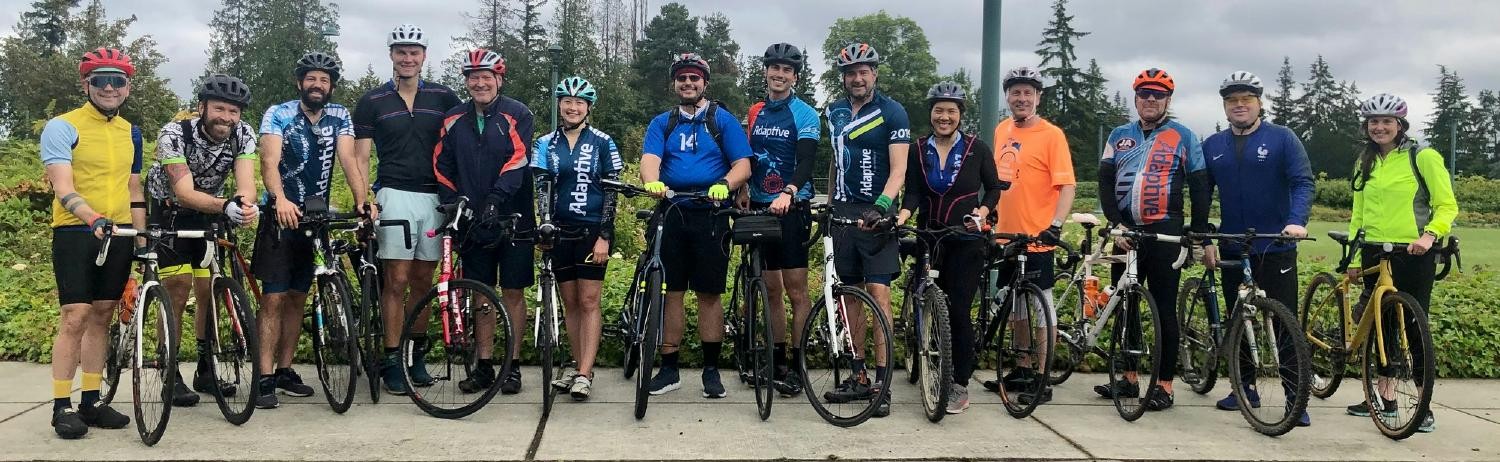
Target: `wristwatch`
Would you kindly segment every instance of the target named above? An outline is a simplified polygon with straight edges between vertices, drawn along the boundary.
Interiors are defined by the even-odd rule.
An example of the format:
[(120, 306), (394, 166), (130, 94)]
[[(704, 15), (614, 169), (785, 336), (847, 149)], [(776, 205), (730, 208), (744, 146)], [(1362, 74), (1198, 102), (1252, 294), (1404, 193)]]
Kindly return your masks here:
[(793, 196), (797, 195), (798, 189), (793, 185), (787, 185), (779, 192)]
[(1064, 223), (1060, 220), (1054, 220), (1050, 223), (1052, 227), (1061, 227)]

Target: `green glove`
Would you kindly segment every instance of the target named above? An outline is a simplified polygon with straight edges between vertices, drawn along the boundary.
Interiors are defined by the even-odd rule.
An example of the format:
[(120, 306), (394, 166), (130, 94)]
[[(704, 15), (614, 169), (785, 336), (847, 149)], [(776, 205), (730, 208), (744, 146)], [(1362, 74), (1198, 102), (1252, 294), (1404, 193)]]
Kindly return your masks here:
[(660, 181), (655, 181), (644, 184), (644, 188), (648, 193), (655, 194), (660, 194), (667, 189), (664, 183)]
[(725, 181), (721, 180), (709, 188), (708, 193), (709, 198), (716, 201), (722, 201), (727, 199), (729, 195), (729, 189)]

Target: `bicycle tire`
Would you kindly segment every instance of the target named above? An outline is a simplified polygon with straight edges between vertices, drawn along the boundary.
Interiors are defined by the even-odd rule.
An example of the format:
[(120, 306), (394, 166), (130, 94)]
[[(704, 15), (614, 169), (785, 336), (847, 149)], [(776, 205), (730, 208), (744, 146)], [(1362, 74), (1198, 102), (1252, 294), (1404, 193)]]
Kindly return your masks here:
[[(438, 303), (438, 288), (434, 287), (425, 294), (403, 323), (399, 354), (404, 384), (409, 391), (408, 396), (419, 409), (434, 417), (448, 419), (459, 419), (475, 413), (489, 403), (501, 387), (502, 379), (510, 373), (510, 360), (515, 344), (510, 338), (510, 321), (500, 296), (489, 286), (469, 279), (455, 279), (448, 282), (448, 290), (465, 298), (454, 302), (473, 306), (462, 321), (466, 328), (462, 336), (455, 335), (446, 341), (442, 332), (446, 329)], [(495, 318), (494, 339), (489, 339), (492, 361), (498, 362), (487, 377), (478, 365), (480, 343), (477, 332), (478, 321), (482, 316)], [(424, 371), (432, 376), (433, 383), (421, 387), (414, 386), (411, 372), (419, 355), (422, 359)], [(464, 379), (487, 378), (487, 386), (473, 393), (462, 392), (460, 384)], [(433, 317), (420, 332), (427, 344), (419, 348), (415, 337), (418, 325), (428, 316)]]
[(912, 385), (919, 382), (923, 372), (921, 371), (922, 363), (916, 359), (922, 343), (913, 306), (914, 296), (915, 273), (909, 273), (907, 278), (902, 299), (901, 313), (892, 328), (893, 333), (900, 337), (903, 348), (902, 354), (904, 368), (907, 372), (907, 382)]
[(1308, 285), (1301, 300), (1302, 308), (1299, 313), (1301, 324), (1306, 333), (1309, 347), (1312, 370), (1311, 395), (1321, 399), (1327, 399), (1337, 391), (1345, 375), (1349, 353), (1345, 347), (1347, 334), (1343, 316), (1343, 304), (1347, 296), (1339, 278), (1332, 273), (1323, 272), (1314, 276)]
[(378, 271), (374, 268), (360, 268), (358, 271), (362, 305), (359, 312), (364, 314), (359, 324), (361, 330), (362, 348), (360, 353), (371, 401), (377, 405), (380, 401), (381, 372), (380, 364), (384, 357), (384, 320), (380, 305), (381, 287)]
[[(1280, 302), (1264, 297), (1256, 296), (1245, 301), (1235, 314), (1241, 318), (1232, 320), (1224, 342), (1228, 349), (1225, 356), (1231, 385), (1241, 414), (1255, 431), (1268, 436), (1280, 436), (1294, 429), (1307, 406), (1311, 378), (1308, 345), (1295, 315)], [(1253, 338), (1256, 348), (1252, 349), (1246, 344), (1246, 321), (1256, 328)], [(1254, 364), (1256, 356), (1275, 359), (1274, 364)], [(1246, 390), (1257, 390), (1259, 402), (1250, 402)], [(1246, 375), (1255, 375), (1254, 384), (1243, 383)], [(1247, 374), (1243, 368), (1246, 362), (1253, 364), (1253, 370)], [(1293, 360), (1290, 365), (1284, 363), (1283, 355)], [(1263, 380), (1263, 374), (1270, 374), (1270, 380)], [(1270, 350), (1279, 354), (1266, 354)], [(1279, 389), (1283, 394), (1274, 394)]]
[[(826, 300), (819, 299), (815, 304), (811, 314), (804, 323), (803, 338), (800, 343), (804, 355), (799, 360), (799, 372), (803, 382), (804, 392), (815, 411), (826, 421), (833, 425), (846, 428), (860, 425), (870, 418), (882, 400), (890, 399), (888, 387), (866, 399), (856, 399), (849, 402), (860, 401), (862, 405), (830, 409), (826, 404), (847, 404), (843, 403), (824, 403), (825, 397), (816, 391), (820, 376), (831, 374), (830, 380), (833, 385), (854, 375), (853, 351), (847, 341), (835, 346), (832, 342), (831, 327), (844, 328), (842, 319), (828, 319), (828, 310), (824, 309)], [(864, 307), (863, 311), (876, 321), (873, 326), (868, 326), (885, 335), (884, 352), (886, 358), (893, 359), (894, 351), (890, 323), (868, 292), (852, 286), (839, 286), (834, 288), (833, 295), (838, 299), (847, 296), (855, 297)], [(890, 368), (886, 368), (884, 375), (878, 374), (872, 380), (872, 384), (889, 384), (891, 377)], [(809, 365), (828, 368), (829, 373), (814, 375)], [(866, 336), (869, 343), (874, 344), (873, 336)], [(879, 346), (865, 348), (867, 352)]]
[(769, 297), (765, 282), (759, 278), (753, 278), (747, 296), (745, 319), (748, 330), (746, 337), (750, 340), (750, 354), (758, 415), (763, 422), (770, 417), (774, 397), (777, 392), (774, 384), (775, 370), (775, 356), (773, 332), (770, 328), (771, 318), (766, 305)]
[[(1394, 305), (1399, 304), (1406, 309), (1400, 311), (1406, 314), (1396, 328), (1398, 333), (1403, 333), (1408, 347), (1392, 356), (1388, 350), (1386, 359), (1396, 364), (1387, 367), (1397, 369), (1397, 378), (1410, 378), (1415, 384), (1414, 408), (1408, 412), (1400, 410), (1395, 411), (1395, 418), (1400, 418), (1403, 413), (1409, 417), (1403, 425), (1393, 425), (1384, 418), (1376, 406), (1372, 405), (1370, 415), (1380, 433), (1393, 440), (1401, 440), (1412, 436), (1419, 428), (1426, 414), (1430, 411), (1431, 399), (1435, 378), (1435, 363), (1429, 321), (1424, 308), (1407, 292), (1391, 291), (1382, 296), (1380, 308), (1384, 317), (1394, 314)], [(1381, 375), (1375, 335), (1377, 330), (1371, 329), (1364, 343), (1362, 357), (1363, 381), (1366, 403), (1375, 403), (1379, 397), (1377, 389), (1377, 374)], [(1414, 342), (1421, 345), (1423, 354), (1419, 357), (1409, 346)], [(1397, 389), (1395, 393), (1408, 396), (1413, 394)], [(1394, 401), (1398, 403), (1408, 400), (1398, 396)], [(1387, 344), (1386, 349), (1391, 350), (1394, 346)], [(1398, 334), (1397, 349), (1401, 344)], [(1413, 370), (1420, 367), (1420, 371)]]
[(1053, 288), (1053, 309), (1057, 316), (1057, 324), (1054, 328), (1052, 358), (1048, 366), (1048, 374), (1050, 385), (1055, 386), (1061, 385), (1069, 379), (1079, 364), (1083, 362), (1087, 352), (1083, 348), (1081, 339), (1077, 338), (1084, 315), (1084, 295), (1081, 280), (1075, 280), (1071, 273), (1063, 272), (1055, 276)]
[(554, 296), (554, 288), (545, 283), (540, 286), (542, 300), (537, 315), (540, 319), (540, 330), (537, 334), (537, 342), (539, 346), (540, 365), (542, 370), (542, 392), (543, 396), (542, 411), (543, 418), (549, 416), (558, 392), (557, 387), (552, 386), (553, 375), (562, 373), (556, 367), (559, 363), (555, 358), (561, 356), (558, 351), (558, 340), (554, 334), (555, 324), (553, 320), (557, 301)]
[[(730, 343), (732, 359), (736, 370), (736, 376), (741, 384), (752, 388), (756, 386), (750, 350), (752, 342), (751, 320), (748, 313), (748, 293), (742, 298), (742, 291), (749, 292), (749, 279), (744, 273), (743, 259), (741, 265), (736, 265), (730, 302), (724, 312), (724, 322), (727, 338)], [(742, 252), (742, 258), (748, 258), (748, 252)]]
[(118, 391), (122, 373), (129, 369), (133, 355), (127, 345), (133, 345), (133, 336), (125, 338), (133, 329), (122, 328), (119, 319), (114, 319), (110, 326), (109, 339), (106, 348), (106, 357), (100, 393), (100, 404), (111, 404)]
[(640, 337), (642, 333), (640, 329), (640, 320), (635, 318), (635, 313), (639, 313), (637, 301), (645, 289), (642, 279), (645, 271), (645, 266), (649, 259), (649, 255), (644, 253), (637, 259), (636, 269), (632, 274), (632, 279), (627, 291), (622, 310), (620, 324), (621, 330), (627, 334), (620, 336), (624, 344), (623, 349), (627, 352), (622, 369), (624, 379), (631, 380), (640, 365)]
[[(1002, 382), (998, 390), (1003, 405), (1009, 415), (1018, 419), (1030, 416), (1041, 403), (1044, 395), (1051, 384), (1049, 372), (1051, 351), (1054, 344), (1052, 335), (1036, 335), (1037, 332), (1049, 332), (1050, 308), (1041, 289), (1031, 282), (1025, 282), (1016, 288), (1014, 294), (1002, 309), (997, 320), (1007, 320), (999, 323), (999, 334), (996, 339), (997, 376), (1005, 376), (1000, 369), (1007, 364), (1020, 368), (1020, 360), (1028, 357), (1033, 366), (1042, 365), (1031, 372), (1033, 379), (1015, 390), (1008, 389)], [(1024, 318), (1020, 322), (1026, 325), (1026, 335), (1018, 335), (1009, 321), (1021, 306), (1022, 300), (1026, 304)], [(1048, 377), (1048, 380), (1037, 380), (1036, 377)], [(1030, 309), (1034, 303), (1039, 309)]]
[(908, 356), (916, 356), (920, 374), (919, 387), (923, 400), (924, 411), (928, 420), (935, 423), (940, 421), (947, 415), (948, 395), (949, 388), (954, 382), (953, 376), (954, 372), (951, 327), (948, 316), (948, 299), (945, 293), (933, 283), (924, 290), (922, 315), (913, 326), (913, 330), (918, 331), (918, 348), (914, 351), (908, 351)]
[(314, 304), (318, 307), (313, 320), (312, 339), (313, 353), (321, 386), (326, 400), (334, 412), (343, 414), (351, 407), (355, 390), (355, 382), (360, 364), (357, 357), (357, 332), (353, 330), (351, 301), (347, 280), (341, 275), (336, 273), (317, 276)]
[(1179, 292), (1177, 304), (1179, 311), (1180, 339), (1181, 377), (1195, 393), (1202, 395), (1208, 393), (1215, 387), (1219, 372), (1218, 357), (1215, 350), (1220, 346), (1214, 337), (1208, 314), (1208, 293), (1210, 288), (1205, 286), (1202, 278), (1193, 277), (1184, 281)]
[[(253, 401), (259, 394), (259, 378), (262, 373), (258, 360), (259, 345), (256, 319), (250, 309), (244, 289), (230, 277), (220, 276), (212, 279), (213, 308), (208, 323), (214, 334), (206, 336), (213, 366), (212, 375), (214, 386), (212, 394), (221, 413), (228, 422), (235, 425), (242, 425), (250, 419), (255, 409)], [(230, 384), (234, 393), (231, 397), (218, 384)]]
[(132, 366), (135, 420), (138, 432), (144, 444), (154, 446), (162, 437), (170, 420), (172, 395), (176, 380), (178, 347), (172, 343), (176, 322), (171, 310), (172, 303), (165, 289), (157, 284), (148, 284), (142, 295), (144, 302), (134, 315), (137, 337)]
[(650, 389), (661, 332), (664, 313), (663, 272), (659, 269), (649, 269), (644, 278), (646, 291), (642, 293), (638, 301), (640, 307), (641, 337), (636, 349), (638, 356), (638, 368), (635, 380), (634, 416), (638, 420), (643, 419), (649, 405)]
[[(1113, 393), (1111, 400), (1120, 416), (1127, 421), (1135, 421), (1145, 413), (1144, 396), (1151, 386), (1156, 383), (1158, 367), (1157, 358), (1152, 352), (1162, 351), (1161, 338), (1155, 332), (1147, 330), (1158, 327), (1157, 307), (1155, 302), (1140, 284), (1135, 284), (1125, 289), (1125, 298), (1111, 321), (1108, 355), (1106, 359), (1109, 364), (1109, 379), (1111, 384), (1124, 379), (1124, 372), (1136, 372), (1137, 394), (1127, 397), (1125, 393)], [(1140, 380), (1143, 366), (1147, 371), (1148, 380)], [(1129, 324), (1139, 324), (1135, 332), (1130, 332)]]

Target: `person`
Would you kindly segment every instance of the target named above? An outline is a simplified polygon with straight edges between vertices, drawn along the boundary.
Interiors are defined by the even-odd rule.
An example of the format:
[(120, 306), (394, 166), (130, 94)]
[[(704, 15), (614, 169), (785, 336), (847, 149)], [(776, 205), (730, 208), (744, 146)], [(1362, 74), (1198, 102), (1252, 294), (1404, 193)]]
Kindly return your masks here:
[[(157, 164), (147, 174), (146, 189), (150, 196), (149, 223), (165, 229), (206, 230), (221, 217), (236, 225), (246, 225), (257, 218), (255, 170), (258, 161), (255, 129), (241, 119), (241, 113), (251, 102), (250, 88), (239, 78), (215, 73), (203, 79), (198, 90), (198, 116), (187, 120), (166, 123), (160, 130), (156, 150)], [(220, 380), (216, 385), (208, 336), (215, 335), (205, 327), (214, 306), (212, 302), (210, 271), (202, 265), (208, 243), (199, 239), (174, 239), (167, 250), (159, 253), (159, 272), (179, 322), (175, 335), (181, 337), (180, 323), (191, 291), (198, 303), (193, 322), (198, 358), (192, 389), (200, 393), (213, 393), (215, 385), (226, 396), (235, 396), (238, 391), (234, 383)], [(178, 374), (172, 401), (175, 406), (193, 406), (199, 401), (199, 396), (189, 389)], [(226, 181), (232, 175), (235, 181), (234, 195), (222, 198)]]
[(601, 180), (618, 180), (624, 168), (624, 161), (612, 137), (587, 122), (597, 98), (597, 90), (588, 80), (576, 76), (563, 79), (554, 90), (558, 113), (562, 123), (558, 130), (538, 139), (534, 148), (538, 191), (539, 210), (548, 215), (567, 239), (558, 241), (543, 249), (551, 253), (565, 313), (564, 320), (576, 366), (575, 370), (557, 379), (552, 386), (568, 391), (575, 401), (586, 401), (591, 394), (595, 365), (602, 337), (601, 299), (606, 269), (615, 233), (616, 194), (602, 190)]
[[(471, 50), (460, 65), (471, 101), (448, 110), (439, 133), (439, 142), (432, 156), (440, 203), (453, 203), (461, 196), (470, 198), (476, 219), (464, 223), (458, 250), (465, 277), (492, 287), (498, 282), (505, 292), (501, 299), (509, 317), (514, 357), (500, 359), (511, 361), (510, 374), (502, 378), (501, 393), (512, 394), (520, 392), (519, 349), (527, 326), (526, 307), (517, 294), (532, 283), (533, 273), (529, 247), (525, 247), (525, 259), (517, 258), (511, 230), (504, 226), (517, 202), (532, 202), (533, 196), (521, 189), (523, 178), (529, 176), (529, 155), (532, 124), (529, 111), (520, 109), (527, 117), (518, 118), (511, 115), (521, 103), (500, 94), (506, 69), (504, 59), (496, 52), (484, 49)], [(491, 345), (481, 345), (478, 372), (459, 384), (463, 391), (472, 392), (488, 389), (495, 376)], [(494, 340), (495, 317), (484, 316), (475, 328), (482, 343)], [(415, 338), (415, 342), (424, 352), (429, 338)]]
[[(908, 115), (902, 105), (876, 90), (880, 57), (875, 48), (866, 43), (853, 43), (841, 49), (835, 61), (840, 71), (845, 97), (829, 105), (827, 111), (833, 150), (831, 188), (833, 214), (837, 217), (862, 220), (859, 229), (840, 229), (834, 237), (835, 269), (841, 283), (861, 285), (872, 296), (887, 319), (891, 319), (890, 285), (900, 271), (899, 242), (887, 230), (894, 211), (893, 202), (902, 189), (911, 139)], [(865, 315), (850, 318), (859, 373), (840, 384), (823, 398), (832, 401), (870, 399), (881, 396), (885, 383), (872, 383), (865, 371), (863, 353), (865, 327), (870, 321)], [(876, 377), (888, 377), (888, 358), (884, 357), (887, 339), (876, 329)], [(877, 404), (874, 417), (889, 416), (889, 400)], [(863, 313), (858, 300), (848, 296), (844, 303)]]
[(260, 280), (263, 294), (259, 313), (260, 365), (262, 371), (273, 372), (260, 378), (260, 395), (255, 400), (256, 408), (267, 409), (280, 406), (275, 394), (277, 389), (290, 396), (305, 397), (314, 392), (291, 367), (302, 327), (304, 308), (314, 275), (312, 238), (298, 229), (303, 205), (312, 197), (328, 202), (335, 158), (341, 167), (358, 210), (369, 210), (371, 219), (378, 219), (378, 212), (367, 200), (367, 188), (354, 151), (354, 132), (348, 111), (344, 106), (331, 102), (341, 75), (341, 65), (332, 55), (311, 51), (297, 61), (295, 71), (300, 98), (272, 106), (264, 114), (260, 130), (261, 171), (274, 219), (261, 220), (257, 232), (251, 271)]
[(792, 341), (800, 343), (802, 327), (811, 310), (808, 282), (809, 251), (803, 244), (811, 235), (811, 213), (808, 203), (815, 194), (811, 180), (821, 131), (819, 113), (792, 93), (805, 63), (805, 55), (796, 47), (786, 43), (776, 43), (767, 48), (761, 59), (765, 72), (767, 98), (750, 109), (747, 128), (754, 159), (750, 181), (740, 192), (739, 205), (743, 208), (767, 208), (780, 217), (782, 228), (781, 244), (762, 249), (762, 276), (766, 284), (774, 350), (774, 385), (783, 396), (789, 397), (801, 393), (799, 379), (791, 376), (789, 363), (800, 362), (801, 354), (797, 348), (792, 348), (793, 358), (788, 358), (787, 338), (786, 299), (790, 300), (793, 310)]
[[(51, 424), (56, 434), (63, 439), (83, 438), (90, 427), (117, 429), (128, 425), (131, 419), (99, 401), (111, 318), (130, 275), (132, 253), (129, 238), (107, 237), (114, 228), (145, 222), (145, 200), (139, 176), (142, 163), (142, 138), (140, 130), (118, 113), (129, 96), (135, 68), (130, 58), (118, 49), (100, 48), (84, 53), (77, 70), (87, 102), (80, 107), (48, 120), (40, 136), (40, 157), (55, 196), (51, 205), (52, 259), (60, 306), (58, 327), (51, 353), (53, 404)], [(82, 392), (78, 410), (73, 409), (71, 398), (75, 370), (82, 367)], [(103, 265), (94, 265), (105, 238), (113, 239)]]
[[(1184, 185), (1190, 194), (1192, 230), (1206, 232), (1210, 194), (1202, 151), (1197, 136), (1186, 127), (1166, 116), (1176, 84), (1169, 73), (1152, 67), (1138, 74), (1132, 85), (1139, 120), (1114, 129), (1107, 140), (1098, 171), (1098, 185), (1101, 207), (1109, 222), (1120, 227), (1179, 237), (1184, 231)], [(1140, 243), (1137, 254), (1139, 278), (1159, 307), (1152, 322), (1161, 336), (1162, 354), (1154, 357), (1156, 384), (1149, 384), (1143, 404), (1149, 410), (1164, 410), (1173, 406), (1172, 381), (1177, 365), (1179, 330), (1175, 305), (1179, 288), (1180, 270), (1172, 268), (1181, 248), (1175, 243), (1151, 241)], [(1126, 371), (1122, 380), (1094, 387), (1102, 397), (1140, 396), (1137, 371)], [(1115, 239), (1116, 252), (1130, 251), (1132, 243), (1125, 239)], [(1116, 264), (1112, 270), (1114, 280), (1118, 280), (1125, 270), (1125, 264)]]
[[(995, 163), (1001, 179), (1012, 184), (1000, 199), (995, 232), (1018, 233), (1039, 237), (1040, 243), (1031, 244), (1027, 250), (1027, 278), (1043, 290), (1042, 296), (1054, 310), (1046, 314), (1051, 336), (1056, 337), (1057, 314), (1051, 290), (1054, 284), (1054, 246), (1060, 242), (1062, 226), (1071, 211), (1076, 189), (1073, 165), (1067, 138), (1062, 130), (1038, 114), (1043, 88), (1042, 75), (1032, 67), (1018, 67), (1008, 72), (1002, 83), (1011, 117), (998, 124), (994, 131), (996, 143)], [(988, 391), (998, 391), (1001, 381), (1011, 390), (1028, 390), (1032, 381), (1041, 379), (1037, 357), (1046, 358), (1045, 351), (1028, 358), (1030, 362), (1013, 369), (998, 381), (986, 381), (983, 385)], [(1019, 333), (1029, 325), (1026, 312), (1018, 312), (1009, 321), (1012, 330)], [(1042, 403), (1051, 400), (1051, 389), (1045, 387), (1038, 398)], [(1012, 279), (996, 273), (996, 281), (1008, 281)], [(1041, 332), (1029, 332), (1034, 336), (1045, 335)]]
[[(1436, 268), (1436, 253), (1430, 250), (1444, 237), (1451, 233), (1459, 208), (1442, 155), (1434, 149), (1421, 146), (1408, 135), (1407, 103), (1398, 96), (1381, 93), (1364, 102), (1360, 108), (1365, 136), (1351, 183), (1354, 194), (1349, 230), (1351, 237), (1362, 229), (1368, 242), (1408, 243), (1403, 254), (1391, 255), (1391, 276), (1397, 289), (1411, 295), (1422, 308), (1432, 311), (1431, 298)], [(1377, 381), (1383, 409), (1393, 409), (1395, 382), (1383, 371)], [(1349, 415), (1370, 416), (1370, 402), (1360, 402), (1346, 408)], [(1377, 265), (1379, 260), (1375, 252), (1360, 252), (1360, 267), (1367, 268)], [(1435, 430), (1434, 416), (1429, 409), (1417, 431), (1430, 432)], [(1390, 337), (1399, 332), (1392, 314), (1385, 318), (1384, 333)], [(1363, 278), (1366, 292), (1373, 290), (1379, 279), (1374, 275)], [(1427, 354), (1417, 342), (1412, 342), (1412, 355), (1419, 358)], [(1409, 373), (1420, 378), (1425, 372), (1417, 370)], [(1358, 275), (1358, 268), (1349, 268), (1350, 276)]]
[[(751, 153), (747, 138), (733, 114), (704, 97), (711, 73), (708, 63), (695, 52), (675, 56), (669, 70), (673, 90), (678, 99), (674, 107), (652, 119), (644, 135), (640, 174), (644, 188), (659, 198), (665, 198), (667, 192), (705, 193), (712, 201), (728, 200), (730, 191), (741, 187), (749, 177)], [(650, 382), (650, 394), (660, 395), (680, 388), (679, 352), (685, 328), (685, 296), (688, 289), (696, 293), (698, 312), (698, 329), (703, 351), (704, 367), (702, 373), (703, 397), (713, 399), (728, 396), (719, 376), (718, 364), (724, 333), (724, 320), (721, 296), (725, 290), (729, 259), (728, 216), (714, 214), (712, 205), (685, 198), (667, 198), (659, 207), (665, 207), (661, 252), (666, 289), (661, 367)]]
[[(1219, 89), (1230, 128), (1209, 136), (1202, 145), (1211, 181), (1210, 188), (1218, 187), (1221, 219), (1219, 231), (1223, 233), (1243, 233), (1252, 228), (1261, 232), (1278, 232), (1291, 237), (1306, 237), (1315, 184), (1307, 154), (1300, 140), (1291, 129), (1262, 120), (1263, 83), (1255, 74), (1237, 70), (1222, 82)], [(1224, 259), (1238, 260), (1248, 252), (1255, 280), (1268, 297), (1280, 302), (1295, 313), (1299, 304), (1296, 242), (1256, 241), (1248, 248), (1238, 245), (1222, 248)], [(1237, 268), (1221, 270), (1225, 306), (1234, 306), (1245, 272)], [(1215, 268), (1221, 250), (1215, 245), (1205, 247), (1207, 268)], [(1215, 404), (1220, 410), (1239, 410), (1238, 401), (1232, 393)], [(1290, 366), (1297, 360), (1290, 347), (1281, 348), (1284, 363)], [(1260, 402), (1260, 391), (1246, 390), (1247, 398), (1253, 405)], [(1304, 409), (1297, 425), (1310, 426), (1310, 418)], [(1245, 367), (1248, 376), (1253, 376), (1253, 367)], [(1247, 377), (1247, 383), (1254, 383), (1253, 377)]]
[[(919, 213), (918, 226), (931, 231), (961, 226), (972, 233), (978, 233), (991, 214), (1007, 184), (1000, 180), (990, 147), (976, 136), (963, 133), (959, 128), (965, 109), (966, 92), (954, 82), (941, 82), (930, 88), (927, 97), (933, 133), (918, 139), (910, 146), (906, 183), (909, 187), (897, 216), (896, 223), (904, 223), (915, 213)], [(933, 252), (932, 269), (937, 271), (936, 285), (947, 295), (952, 353), (953, 383), (949, 384), (946, 412), (953, 415), (964, 412), (969, 406), (967, 386), (975, 365), (974, 329), (971, 309), (985, 262), (987, 242), (979, 235), (946, 235), (935, 242), (928, 243)]]
[[(355, 139), (354, 151), (360, 162), (358, 173), (369, 175), (371, 147), (375, 147), (380, 161), (375, 183), (376, 199), (387, 219), (406, 220), (410, 223), (410, 236), (403, 236), (401, 227), (379, 227), (376, 236), (383, 283), (379, 302), (384, 335), (385, 356), (381, 363), (382, 388), (389, 394), (402, 395), (408, 393), (397, 358), (398, 347), (404, 323), (413, 307), (430, 289), (441, 250), (439, 241), (425, 233), (440, 226), (437, 191), (431, 160), (444, 114), (462, 102), (450, 88), (420, 78), (426, 55), (428, 41), (423, 30), (416, 25), (402, 24), (387, 34), (387, 44), (394, 75), (390, 81), (362, 95), (357, 102), (353, 116)], [(424, 354), (416, 354), (409, 369), (415, 384), (431, 383), (423, 362)], [(426, 324), (424, 319), (414, 327), (425, 333)]]

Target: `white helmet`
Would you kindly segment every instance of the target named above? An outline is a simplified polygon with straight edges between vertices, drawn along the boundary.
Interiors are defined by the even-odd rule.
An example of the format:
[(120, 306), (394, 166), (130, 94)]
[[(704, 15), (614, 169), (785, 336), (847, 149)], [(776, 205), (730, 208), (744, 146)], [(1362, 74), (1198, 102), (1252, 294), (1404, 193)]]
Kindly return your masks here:
[(402, 24), (391, 31), (388, 36), (387, 43), (388, 47), (400, 45), (416, 45), (425, 48), (429, 45), (422, 29), (416, 25), (410, 24)]
[(1261, 79), (1252, 73), (1245, 71), (1236, 71), (1226, 78), (1221, 84), (1219, 91), (1221, 97), (1226, 97), (1230, 94), (1237, 91), (1249, 91), (1258, 97), (1263, 95), (1264, 89)]
[(1366, 119), (1379, 116), (1395, 117), (1404, 121), (1408, 112), (1408, 107), (1405, 101), (1401, 98), (1397, 96), (1385, 93), (1381, 93), (1374, 96), (1363, 103), (1360, 107), (1360, 116)]
[(1024, 83), (1030, 84), (1041, 90), (1044, 86), (1042, 79), (1042, 75), (1036, 69), (1025, 66), (1021, 66), (1008, 71), (1003, 80), (1002, 89), (1007, 89), (1015, 84)]

